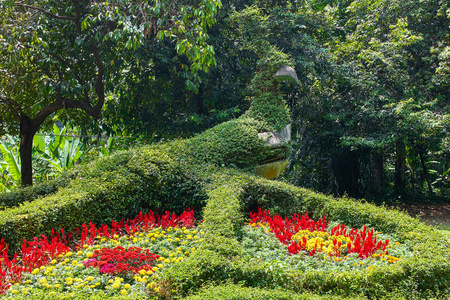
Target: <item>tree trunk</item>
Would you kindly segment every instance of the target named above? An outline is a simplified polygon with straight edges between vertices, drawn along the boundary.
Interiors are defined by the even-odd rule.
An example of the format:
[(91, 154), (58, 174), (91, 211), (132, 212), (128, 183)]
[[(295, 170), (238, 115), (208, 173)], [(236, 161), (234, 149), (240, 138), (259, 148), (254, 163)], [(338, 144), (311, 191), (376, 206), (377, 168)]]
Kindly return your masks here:
[(418, 152), (421, 163), (424, 176), (424, 178), (427, 184), (428, 189), (430, 196), (432, 196), (434, 195), (430, 181), (428, 170), (425, 161), (423, 152), (420, 148)]
[(399, 195), (404, 195), (405, 193), (406, 181), (405, 177), (406, 159), (406, 149), (404, 141), (400, 140), (399, 139), (396, 143), (396, 148), (395, 169), (394, 186), (395, 192)]
[(360, 172), (359, 168), (360, 158), (360, 153), (357, 151), (350, 151), (342, 148), (342, 153), (336, 157), (333, 169), (334, 174), (337, 181), (338, 190), (338, 194), (341, 196), (347, 194), (348, 196), (357, 198), (360, 197), (359, 180), (359, 176)]
[(374, 186), (377, 194), (379, 195), (383, 195), (384, 193), (384, 161), (382, 153), (380, 149), (379, 151), (374, 151), (373, 154), (373, 159), (375, 167), (375, 179)]
[(35, 133), (37, 129), (33, 128), (30, 118), (26, 116), (22, 116), (20, 124), (20, 138), (21, 140), (19, 149), (21, 162), (21, 179), (23, 187), (30, 186), (33, 184), (32, 163), (32, 154), (33, 138)]

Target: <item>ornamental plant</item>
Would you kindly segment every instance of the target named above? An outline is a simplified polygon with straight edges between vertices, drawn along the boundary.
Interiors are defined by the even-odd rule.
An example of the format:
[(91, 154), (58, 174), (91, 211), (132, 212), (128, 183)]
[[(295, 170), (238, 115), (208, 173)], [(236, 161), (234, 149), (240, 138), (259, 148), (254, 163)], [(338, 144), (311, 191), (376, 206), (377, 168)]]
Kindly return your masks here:
[[(142, 212), (133, 219), (118, 222), (113, 220), (111, 226), (103, 225), (97, 226), (91, 222), (66, 235), (62, 227), (59, 231), (52, 230), (52, 238), (44, 236), (36, 237), (31, 241), (24, 240), (21, 251), (15, 253), (10, 257), (8, 253), (9, 248), (1, 239), (0, 244), (0, 294), (8, 290), (17, 291), (11, 286), (35, 284), (40, 288), (59, 288), (68, 289), (72, 287), (80, 288), (84, 285), (101, 288), (105, 288), (110, 280), (98, 275), (113, 276), (119, 276), (139, 281), (143, 278), (136, 275), (147, 276), (151, 275), (163, 267), (162, 263), (181, 262), (181, 256), (190, 253), (188, 246), (191, 240), (193, 244), (199, 242), (198, 231), (187, 229), (192, 227), (195, 220), (193, 210), (187, 209), (180, 216), (168, 212), (160, 216), (151, 211), (144, 214)], [(164, 242), (173, 241), (175, 250), (169, 255), (171, 260), (154, 253), (158, 247), (149, 243), (162, 244)], [(174, 239), (169, 235), (165, 235), (165, 230), (169, 233), (173, 231), (177, 233)], [(27, 293), (31, 290), (25, 286), (21, 291)], [(84, 275), (85, 279), (78, 278), (75, 274)], [(167, 252), (167, 249), (160, 249), (161, 253)], [(126, 248), (121, 243), (130, 244)], [(117, 286), (117, 280), (111, 283)], [(147, 239), (142, 239), (145, 232)], [(59, 275), (67, 275), (64, 279)], [(174, 253), (179, 254), (176, 259)], [(159, 259), (159, 264), (155, 266)]]
[(250, 214), (250, 226), (254, 227), (263, 226), (269, 227), (271, 231), (280, 242), (288, 246), (289, 254), (293, 255), (298, 254), (301, 250), (307, 252), (311, 257), (317, 252), (322, 252), (330, 256), (341, 257), (355, 252), (359, 258), (367, 258), (376, 255), (376, 257), (388, 255), (387, 247), (389, 243), (388, 239), (384, 241), (378, 241), (373, 229), (368, 230), (365, 224), (361, 230), (350, 228), (348, 230), (344, 224), (339, 224), (331, 228), (330, 232), (326, 232), (329, 224), (325, 216), (316, 221), (310, 219), (307, 212), (303, 215), (295, 214), (289, 218), (284, 218), (278, 214), (271, 218), (269, 211), (259, 209), (258, 211)]
[(149, 275), (153, 273), (152, 269), (155, 262), (160, 256), (150, 252), (149, 250), (135, 247), (125, 248), (121, 246), (114, 247), (113, 249), (104, 247), (95, 251), (90, 259), (82, 263), (87, 267), (93, 267), (98, 268), (101, 274), (118, 275), (125, 275), (135, 273), (139, 273), (142, 269)]

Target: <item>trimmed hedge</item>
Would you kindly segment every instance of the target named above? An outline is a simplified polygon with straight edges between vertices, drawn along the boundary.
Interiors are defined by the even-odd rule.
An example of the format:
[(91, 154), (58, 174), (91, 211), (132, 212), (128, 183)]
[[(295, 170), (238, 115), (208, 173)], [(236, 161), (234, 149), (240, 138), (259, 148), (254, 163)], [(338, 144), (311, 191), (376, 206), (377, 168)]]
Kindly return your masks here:
[(24, 202), (28, 202), (33, 201), (37, 198), (49, 195), (56, 192), (60, 188), (66, 187), (71, 180), (76, 177), (77, 169), (78, 168), (70, 170), (62, 174), (56, 178), (39, 184), (21, 189), (17, 191), (0, 193), (0, 208), (8, 208), (18, 206)]
[[(277, 293), (291, 297), (285, 299), (301, 299), (306, 295), (328, 298), (337, 297), (363, 297), (373, 299), (399, 298), (418, 299), (429, 297), (440, 297), (445, 299), (450, 291), (450, 241), (439, 231), (427, 226), (401, 212), (345, 198), (337, 199), (281, 182), (263, 179), (236, 169), (223, 168), (205, 162), (193, 153), (193, 144), (201, 149), (200, 134), (196, 144), (191, 140), (174, 142), (129, 150), (100, 159), (77, 170), (72, 177), (56, 190), (47, 195), (0, 212), (0, 236), (16, 250), (24, 238), (29, 239), (42, 233), (48, 234), (52, 228), (64, 227), (67, 232), (86, 222), (109, 223), (114, 219), (132, 217), (141, 210), (155, 209), (181, 211), (188, 207), (196, 207), (199, 219), (201, 208), (203, 215), (204, 241), (197, 251), (187, 259), (166, 270), (160, 283), (163, 291), (176, 291), (169, 297), (198, 299), (202, 297), (211, 298), (229, 291), (235, 291), (243, 297), (271, 297)], [(325, 215), (329, 219), (339, 221), (353, 227), (360, 227), (366, 224), (376, 230), (395, 235), (401, 240), (412, 245), (414, 257), (400, 261), (396, 264), (358, 271), (336, 272), (312, 271), (290, 273), (275, 264), (271, 270), (262, 263), (251, 263), (240, 243), (244, 221), (249, 211), (258, 207), (270, 209), (272, 213), (279, 213), (287, 216), (295, 212), (309, 212), (315, 219)], [(221, 148), (208, 152), (206, 145), (205, 153), (213, 153)]]
[(59, 229), (63, 227), (66, 232), (71, 231), (83, 224), (91, 221), (97, 224), (102, 223), (106, 224), (111, 223), (112, 219), (130, 218), (142, 211), (154, 210), (182, 212), (185, 208), (190, 207), (200, 209), (205, 205), (206, 194), (203, 190), (203, 184), (196, 174), (188, 171), (190, 167), (182, 160), (176, 160), (172, 157), (178, 155), (175, 150), (180, 148), (180, 142), (152, 147), (145, 147), (117, 153), (109, 157), (105, 157), (85, 166), (77, 172), (75, 178), (56, 192), (44, 197), (38, 198), (32, 202), (25, 202), (19, 206), (0, 212), (0, 235), (10, 247), (11, 251), (18, 249), (24, 239), (30, 240), (35, 236), (51, 233), (51, 228)]
[[(439, 231), (427, 226), (401, 212), (345, 198), (337, 199), (280, 182), (263, 179), (242, 173), (234, 172), (228, 176), (223, 174), (215, 179), (215, 184), (210, 185), (208, 204), (204, 210), (204, 229), (208, 236), (198, 251), (188, 259), (170, 269), (165, 275), (166, 281), (162, 283), (176, 288), (179, 299), (199, 292), (198, 297), (203, 297), (202, 286), (221, 285), (227, 283), (240, 284), (246, 287), (278, 289), (300, 293), (306, 291), (322, 294), (333, 294), (346, 297), (355, 296), (380, 299), (385, 299), (391, 297), (401, 299), (422, 299), (428, 297), (440, 297), (445, 300), (450, 290), (450, 242)], [(404, 241), (409, 241), (413, 246), (414, 258), (402, 260), (396, 264), (358, 271), (338, 272), (313, 271), (297, 272), (293, 278), (283, 270), (275, 267), (270, 271), (263, 265), (247, 262), (239, 242), (241, 221), (243, 214), (247, 214), (249, 209), (257, 207), (266, 208), (286, 215), (307, 210), (316, 217), (326, 215), (328, 219), (339, 220), (349, 226), (358, 228), (367, 224), (379, 231), (396, 235)], [(211, 295), (216, 295), (214, 289)]]
[(186, 145), (189, 156), (193, 158), (197, 163), (204, 164), (215, 164), (219, 166), (227, 166), (243, 168), (251, 168), (264, 161), (274, 158), (281, 158), (289, 156), (288, 149), (282, 148), (272, 149), (264, 145), (264, 141), (258, 137), (258, 132), (264, 131), (265, 123), (249, 117), (242, 117), (218, 125), (188, 140)]
[(361, 299), (361, 297), (357, 297), (345, 298), (340, 296), (326, 295), (322, 296), (310, 293), (298, 294), (280, 289), (271, 290), (254, 288), (231, 284), (226, 284), (218, 286), (214, 286), (202, 289), (198, 294), (185, 298), (185, 300), (215, 300), (219, 299), (224, 300), (317, 300), (321, 299), (334, 300), (344, 300)]

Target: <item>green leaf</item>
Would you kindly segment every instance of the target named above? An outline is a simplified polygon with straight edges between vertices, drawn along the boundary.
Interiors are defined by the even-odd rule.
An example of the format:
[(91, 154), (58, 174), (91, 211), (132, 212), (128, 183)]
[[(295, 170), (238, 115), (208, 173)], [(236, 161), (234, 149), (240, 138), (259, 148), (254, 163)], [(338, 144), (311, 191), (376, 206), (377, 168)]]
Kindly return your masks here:
[(2, 153), (4, 159), (8, 164), (8, 170), (11, 175), (15, 181), (20, 181), (21, 177), (20, 168), (20, 166), (18, 162), (18, 157), (15, 157), (13, 149), (8, 149), (7, 145), (1, 141), (0, 142), (0, 149)]

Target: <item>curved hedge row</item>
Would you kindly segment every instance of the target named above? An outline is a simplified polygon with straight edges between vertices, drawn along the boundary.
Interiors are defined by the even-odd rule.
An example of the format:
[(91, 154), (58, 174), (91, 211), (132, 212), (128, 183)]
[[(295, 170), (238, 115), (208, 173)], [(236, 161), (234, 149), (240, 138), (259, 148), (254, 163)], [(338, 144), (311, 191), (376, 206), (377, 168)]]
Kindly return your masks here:
[[(196, 291), (202, 286), (222, 284), (229, 282), (255, 288), (282, 288), (296, 292), (309, 291), (317, 293), (335, 293), (342, 296), (360, 295), (365, 297), (382, 299), (390, 295), (409, 299), (426, 297), (430, 295), (438, 296), (449, 292), (450, 282), (450, 243), (441, 233), (402, 213), (349, 199), (336, 199), (276, 181), (270, 181), (245, 174), (234, 174), (229, 176), (224, 175), (210, 187), (208, 203), (204, 210), (204, 225), (210, 237), (204, 245), (192, 256), (181, 264), (176, 265), (167, 275), (168, 283), (177, 288), (178, 297), (184, 297)], [(307, 210), (315, 216), (325, 215), (330, 219), (343, 221), (347, 226), (360, 227), (364, 224), (369, 224), (377, 230), (396, 235), (404, 241), (409, 241), (413, 246), (414, 258), (403, 260), (397, 264), (359, 271), (337, 272), (310, 271), (306, 272), (299, 272), (293, 277), (275, 267), (269, 272), (265, 266), (246, 262), (239, 241), (239, 231), (243, 224), (241, 217), (246, 209), (257, 206), (286, 214)]]
[[(29, 239), (41, 233), (49, 233), (51, 229), (63, 227), (67, 232), (86, 222), (108, 223), (113, 219), (125, 218), (137, 214), (138, 210), (158, 209), (179, 212), (188, 207), (196, 207), (198, 216), (203, 213), (205, 237), (202, 246), (187, 259), (167, 270), (161, 281), (165, 291), (175, 291), (169, 296), (174, 298), (207, 299), (228, 291), (243, 295), (241, 299), (272, 297), (278, 293), (287, 299), (305, 299), (311, 296), (319, 298), (342, 297), (356, 297), (384, 299), (390, 297), (410, 299), (432, 297), (447, 297), (450, 290), (450, 241), (439, 232), (400, 212), (345, 198), (337, 199), (277, 181), (271, 181), (234, 169), (223, 168), (209, 164), (191, 156), (192, 143), (184, 141), (176, 141), (171, 143), (133, 149), (100, 159), (77, 170), (72, 178), (47, 195), (0, 212), (0, 237), (17, 249), (24, 238)], [(338, 220), (348, 226), (357, 227), (367, 224), (379, 231), (395, 235), (402, 241), (408, 241), (413, 247), (414, 257), (400, 261), (396, 264), (357, 271), (335, 272), (313, 271), (291, 273), (275, 265), (271, 270), (262, 263), (250, 263), (240, 243), (245, 215), (259, 206), (284, 215), (307, 211), (315, 218), (326, 215), (328, 219)], [(16, 192), (25, 195), (29, 190)]]
[[(190, 166), (179, 155), (176, 149), (180, 149), (182, 142), (175, 142), (169, 144), (140, 148), (118, 153), (111, 156), (102, 158), (78, 169), (72, 179), (64, 185), (59, 185), (57, 189), (43, 197), (38, 197), (33, 201), (26, 201), (15, 206), (0, 212), (0, 235), (10, 247), (11, 252), (18, 249), (24, 239), (30, 240), (41, 233), (50, 234), (52, 228), (64, 228), (66, 232), (73, 230), (82, 224), (91, 221), (97, 224), (104, 223), (110, 223), (112, 219), (128, 218), (136, 215), (141, 210), (146, 211), (151, 209), (164, 211), (168, 210), (180, 213), (187, 207), (196, 207), (200, 209), (205, 205), (206, 195), (202, 188), (203, 184), (199, 177), (193, 172), (189, 171)], [(24, 189), (12, 195), (22, 195), (16, 199), (26, 199), (31, 189)], [(33, 190), (42, 190), (42, 186), (36, 186)]]

